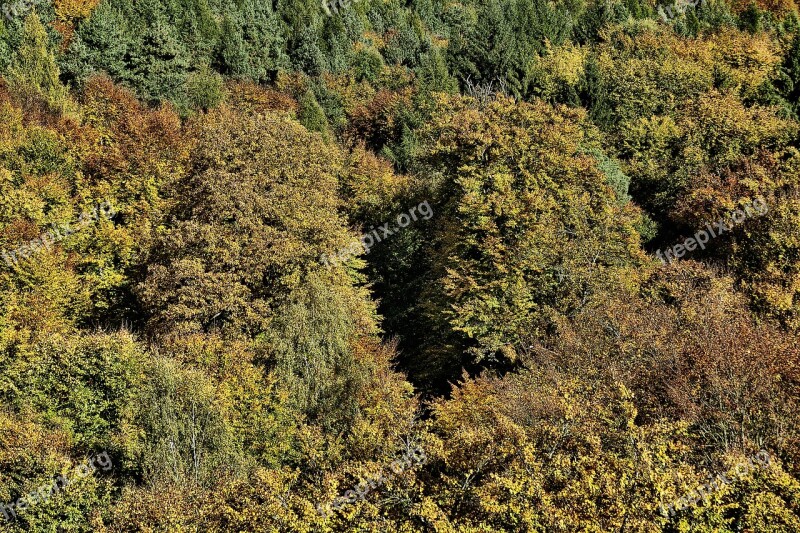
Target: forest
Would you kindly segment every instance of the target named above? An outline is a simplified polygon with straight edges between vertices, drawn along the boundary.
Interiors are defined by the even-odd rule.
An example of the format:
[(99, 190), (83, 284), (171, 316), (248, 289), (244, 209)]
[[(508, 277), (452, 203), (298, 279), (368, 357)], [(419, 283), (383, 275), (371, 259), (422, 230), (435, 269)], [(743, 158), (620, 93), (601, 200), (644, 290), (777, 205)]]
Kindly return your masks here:
[(794, 0), (388, 0), (0, 0), (0, 284), (0, 531), (18, 532), (689, 533), (800, 533), (800, 16)]

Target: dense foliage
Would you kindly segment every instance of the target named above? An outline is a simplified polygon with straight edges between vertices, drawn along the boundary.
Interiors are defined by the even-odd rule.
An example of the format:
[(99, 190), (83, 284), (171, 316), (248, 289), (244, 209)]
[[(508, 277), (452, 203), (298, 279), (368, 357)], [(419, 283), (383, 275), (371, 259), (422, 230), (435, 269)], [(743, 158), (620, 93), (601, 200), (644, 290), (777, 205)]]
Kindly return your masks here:
[[(5, 4), (0, 27), (0, 520), (1, 531), (572, 532), (796, 532), (800, 527), (800, 21), (793, 0), (709, 0), (676, 11), (648, 0), (410, 0), (359, 0), (332, 12), (311, 0), (24, 0)], [(105, 451), (113, 465), (78, 478), (75, 467)], [(702, 243), (686, 240), (721, 223), (728, 228)], [(770, 458), (765, 468), (740, 469), (759, 452)], [(48, 497), (27, 496), (53, 484)], [(722, 477), (712, 492), (697, 488)]]

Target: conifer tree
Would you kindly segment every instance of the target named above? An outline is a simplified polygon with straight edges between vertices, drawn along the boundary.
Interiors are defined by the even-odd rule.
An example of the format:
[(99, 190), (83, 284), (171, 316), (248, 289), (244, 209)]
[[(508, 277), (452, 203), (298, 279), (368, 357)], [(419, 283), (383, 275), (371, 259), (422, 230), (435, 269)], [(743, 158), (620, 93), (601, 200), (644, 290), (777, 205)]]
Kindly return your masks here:
[(82, 22), (73, 36), (67, 52), (61, 60), (61, 66), (67, 78), (81, 85), (94, 73), (103, 71), (117, 81), (130, 81), (126, 59), (129, 51), (134, 46), (135, 38), (133, 29), (129, 27), (128, 20), (119, 9), (113, 7), (111, 2), (101, 2), (90, 18)]
[(277, 15), (272, 9), (269, 2), (264, 2), (257, 0), (246, 0), (241, 4), (240, 17), (240, 25), (244, 42), (245, 58), (244, 56), (245, 70), (239, 74), (258, 82), (273, 81), (277, 73), (287, 67), (287, 58), (284, 50), (285, 38)]

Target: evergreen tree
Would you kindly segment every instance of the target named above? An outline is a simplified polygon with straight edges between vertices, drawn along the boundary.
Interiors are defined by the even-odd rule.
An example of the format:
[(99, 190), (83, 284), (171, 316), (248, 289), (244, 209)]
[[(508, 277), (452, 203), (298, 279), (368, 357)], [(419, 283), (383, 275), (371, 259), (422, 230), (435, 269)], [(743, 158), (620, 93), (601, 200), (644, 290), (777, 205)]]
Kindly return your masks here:
[(181, 108), (186, 105), (184, 88), (191, 63), (191, 57), (177, 32), (176, 28), (163, 19), (158, 19), (144, 30), (139, 46), (130, 52), (129, 72), (126, 76), (137, 89), (141, 98), (150, 103), (155, 103), (165, 99), (171, 99)]
[(783, 70), (785, 73), (785, 82), (784, 93), (787, 100), (792, 106), (795, 116), (800, 116), (800, 30), (795, 30), (793, 39), (784, 59), (783, 66)]
[(325, 57), (319, 45), (318, 37), (314, 29), (309, 26), (303, 26), (297, 30), (293, 37), (289, 42), (289, 54), (293, 68), (314, 76), (320, 75), (325, 69), (326, 62)]
[(245, 44), (246, 61), (247, 65), (246, 72), (240, 73), (255, 81), (262, 82), (273, 81), (278, 72), (288, 67), (288, 59), (284, 53), (285, 39), (277, 14), (271, 9), (270, 3), (257, 0), (244, 0), (241, 7), (242, 37)]
[(129, 19), (108, 0), (100, 3), (90, 18), (80, 23), (71, 41), (67, 53), (60, 59), (66, 78), (82, 85), (91, 74), (103, 71), (116, 80), (131, 81), (127, 63), (129, 51), (135, 47), (136, 35), (129, 25)]
[(458, 81), (452, 77), (448, 69), (445, 54), (438, 46), (432, 46), (427, 52), (422, 55), (419, 66), (415, 70), (418, 79), (421, 92), (443, 92), (452, 93), (458, 90)]

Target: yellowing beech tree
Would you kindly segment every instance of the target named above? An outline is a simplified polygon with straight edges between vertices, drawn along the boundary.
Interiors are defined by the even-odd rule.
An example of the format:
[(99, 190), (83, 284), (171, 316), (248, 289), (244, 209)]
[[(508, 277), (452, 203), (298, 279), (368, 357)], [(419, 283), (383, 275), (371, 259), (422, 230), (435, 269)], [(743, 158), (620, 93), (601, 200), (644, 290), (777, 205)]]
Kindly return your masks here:
[(631, 267), (644, 261), (635, 225), (640, 214), (633, 206), (621, 207), (596, 158), (587, 152), (596, 145), (596, 130), (586, 123), (582, 112), (540, 103), (528, 104), (500, 98), (481, 108), (471, 98), (441, 98), (423, 137), (429, 139), (422, 156), (439, 199), (435, 252), (429, 289), (424, 296), (431, 321), (439, 326), (442, 337), (430, 339), (433, 346), (442, 346), (443, 341), (472, 352), (476, 359), (515, 361), (523, 337), (532, 332), (544, 332), (558, 315), (574, 313), (595, 297), (626, 283)]
[(231, 328), (254, 335), (265, 331), (279, 299), (298, 286), (308, 273), (323, 268), (319, 261), (321, 254), (346, 244), (348, 235), (336, 210), (337, 171), (341, 166), (341, 157), (335, 148), (287, 117), (279, 114), (248, 116), (223, 108), (200, 119), (197, 124), (199, 135), (187, 177), (173, 185), (174, 206), (169, 226), (154, 247), (149, 273), (140, 293), (145, 306), (153, 314), (151, 325), (161, 331), (204, 331), (214, 327)]

